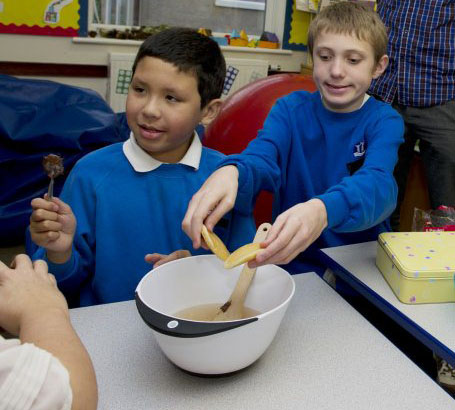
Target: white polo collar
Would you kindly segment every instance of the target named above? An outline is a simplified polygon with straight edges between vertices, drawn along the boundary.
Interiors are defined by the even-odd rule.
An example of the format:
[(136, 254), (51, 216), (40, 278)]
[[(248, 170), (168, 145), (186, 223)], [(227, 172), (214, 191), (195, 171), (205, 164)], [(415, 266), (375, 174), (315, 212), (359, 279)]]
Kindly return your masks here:
[[(123, 152), (135, 171), (140, 172), (146, 172), (153, 171), (164, 163), (157, 160), (139, 146), (136, 141), (133, 133), (131, 131), (130, 137), (123, 145)], [(185, 155), (178, 163), (189, 166), (197, 170), (199, 166), (202, 150), (202, 145), (196, 131), (194, 131), (192, 142)]]
[[(367, 102), (370, 97), (370, 95), (366, 93), (365, 94), (361, 105), (357, 110), (361, 109), (366, 102)], [(324, 106), (325, 107), (322, 96), (322, 94), (320, 94), (321, 99), (322, 103)], [(331, 111), (330, 109), (329, 111)]]

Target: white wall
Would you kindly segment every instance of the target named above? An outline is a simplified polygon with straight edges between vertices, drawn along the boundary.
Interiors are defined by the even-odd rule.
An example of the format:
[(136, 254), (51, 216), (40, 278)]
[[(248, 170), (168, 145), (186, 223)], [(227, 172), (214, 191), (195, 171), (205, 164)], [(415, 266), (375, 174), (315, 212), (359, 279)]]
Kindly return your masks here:
[[(0, 34), (0, 61), (7, 62), (21, 62), (67, 64), (108, 65), (110, 52), (123, 53), (136, 53), (141, 42), (127, 40), (95, 39), (60, 37), (5, 34)], [(279, 65), (283, 71), (300, 72), (300, 64), (306, 61), (306, 53), (284, 50), (271, 50), (230, 47), (222, 47), (225, 58), (240, 58), (265, 60), (274, 67)], [(93, 89), (100, 93), (104, 98), (107, 94), (107, 78), (61, 77), (44, 77), (52, 80)]]

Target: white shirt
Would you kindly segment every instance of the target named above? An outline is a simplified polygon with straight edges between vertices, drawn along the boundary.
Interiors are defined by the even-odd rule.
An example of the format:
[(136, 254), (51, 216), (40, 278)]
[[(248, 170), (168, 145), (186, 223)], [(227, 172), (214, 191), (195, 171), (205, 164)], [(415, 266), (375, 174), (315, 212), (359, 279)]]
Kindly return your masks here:
[(46, 351), (29, 343), (21, 344), (18, 339), (4, 339), (0, 334), (0, 410), (70, 410), (72, 403), (72, 393), (70, 383), (69, 373), (59, 360)]
[[(123, 151), (126, 157), (133, 167), (136, 172), (147, 172), (152, 171), (157, 168), (163, 163), (155, 159), (138, 145), (132, 132), (131, 131), (130, 137), (123, 145)], [(194, 132), (193, 138), (191, 144), (183, 158), (178, 162), (198, 170), (202, 151), (202, 145), (196, 132)]]

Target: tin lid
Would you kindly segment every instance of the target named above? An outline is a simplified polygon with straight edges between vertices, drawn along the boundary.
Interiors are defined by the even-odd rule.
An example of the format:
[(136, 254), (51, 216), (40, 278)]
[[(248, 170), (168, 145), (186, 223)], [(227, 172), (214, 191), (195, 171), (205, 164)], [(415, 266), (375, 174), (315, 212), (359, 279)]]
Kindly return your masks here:
[(403, 275), (414, 278), (452, 278), (455, 274), (455, 232), (387, 232), (379, 235), (378, 242), (392, 260)]

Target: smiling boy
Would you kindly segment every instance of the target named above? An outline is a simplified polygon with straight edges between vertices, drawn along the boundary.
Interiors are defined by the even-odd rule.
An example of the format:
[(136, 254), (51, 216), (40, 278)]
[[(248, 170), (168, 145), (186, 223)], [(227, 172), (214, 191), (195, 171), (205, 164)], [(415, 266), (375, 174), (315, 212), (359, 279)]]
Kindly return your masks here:
[(200, 233), (202, 221), (210, 228), (215, 225), (219, 218), (235, 205), (235, 209), (245, 209), (251, 206), (261, 188), (274, 193), (274, 223), (262, 250), (250, 267), (271, 263), (288, 264), (287, 268), (292, 274), (312, 270), (322, 274), (324, 268), (318, 258), (318, 249), (377, 239), (378, 233), (387, 230), (386, 219), (395, 207), (397, 191), (393, 171), (397, 158), (397, 150), (403, 139), (403, 124), (401, 118), (390, 106), (376, 100), (366, 94), (372, 79), (382, 75), (389, 61), (386, 52), (387, 40), (386, 29), (376, 14), (351, 1), (332, 4), (318, 14), (310, 26), (308, 43), (313, 59), (313, 77), (318, 89), (315, 93), (298, 91), (278, 100), (272, 109), (258, 135), (241, 154), (227, 157), (192, 199), (183, 222), (184, 231), (192, 238), (194, 248), (201, 245)]
[[(96, 151), (82, 158), (73, 169), (65, 183), (60, 199), (35, 198), (32, 202), (33, 211), (30, 221), (31, 239), (39, 246), (32, 258), (45, 258), (56, 278), (60, 289), (77, 305), (83, 306), (132, 299), (138, 282), (150, 269), (149, 263), (159, 264), (194, 253), (208, 253), (204, 250), (193, 251), (189, 238), (181, 231), (181, 223), (189, 200), (225, 156), (218, 152), (202, 147), (194, 128), (200, 123), (207, 125), (218, 113), (225, 75), (225, 62), (217, 43), (193, 30), (174, 27), (149, 37), (140, 47), (133, 66), (133, 75), (126, 102), (126, 114), (131, 133), (129, 140)], [(252, 213), (232, 212), (217, 227), (216, 232), (231, 251), (250, 241), (255, 231)]]
[(373, 55), (372, 47), (367, 41), (359, 39), (349, 34), (324, 31), (315, 36), (314, 43), (310, 45), (314, 61), (313, 77), (325, 107), (332, 112), (341, 112), (348, 113), (358, 110), (363, 104), (366, 97), (365, 92), (372, 80), (383, 73), (388, 63), (388, 58), (385, 54), (378, 58)]

